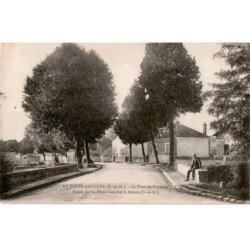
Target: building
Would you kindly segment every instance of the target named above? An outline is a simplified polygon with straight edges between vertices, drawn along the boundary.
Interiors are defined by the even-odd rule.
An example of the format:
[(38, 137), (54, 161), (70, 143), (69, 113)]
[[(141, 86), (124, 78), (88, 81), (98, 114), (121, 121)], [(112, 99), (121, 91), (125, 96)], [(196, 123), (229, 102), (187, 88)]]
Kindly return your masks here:
[(228, 133), (224, 133), (216, 132), (210, 139), (210, 149), (212, 157), (221, 158), (225, 156), (229, 155), (231, 146), (232, 146), (234, 142), (232, 138)]
[[(203, 133), (200, 132), (183, 125), (178, 122), (176, 122), (174, 130), (175, 130), (175, 155), (178, 157), (191, 157), (194, 153), (201, 157), (210, 157), (210, 143), (209, 136), (207, 136), (207, 126), (204, 122), (203, 127)], [(155, 139), (156, 146), (158, 154), (159, 160), (161, 162), (168, 162), (169, 158), (170, 143), (169, 136), (169, 131), (166, 127), (159, 129), (159, 135)], [(151, 141), (148, 145), (149, 162), (156, 162), (152, 144)]]

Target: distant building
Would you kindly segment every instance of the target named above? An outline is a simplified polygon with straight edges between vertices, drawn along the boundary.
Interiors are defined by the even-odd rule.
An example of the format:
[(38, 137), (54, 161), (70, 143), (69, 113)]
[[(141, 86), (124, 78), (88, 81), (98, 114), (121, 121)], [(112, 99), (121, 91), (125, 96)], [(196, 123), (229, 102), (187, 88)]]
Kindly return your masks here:
[(234, 142), (232, 138), (228, 133), (224, 133), (216, 132), (210, 139), (210, 148), (211, 154), (212, 156), (222, 158), (220, 157), (226, 156), (230, 154), (230, 149)]
[[(175, 130), (175, 155), (178, 157), (191, 157), (194, 153), (201, 157), (210, 157), (210, 139), (207, 135), (207, 126), (204, 122), (203, 127), (203, 133), (200, 132), (176, 122), (174, 130)], [(164, 127), (159, 130), (159, 134), (155, 137), (155, 141), (159, 159), (160, 162), (168, 162), (169, 158), (170, 145), (169, 132), (168, 128)], [(116, 134), (112, 141), (112, 158), (113, 162), (123, 162), (128, 161), (129, 155), (129, 145), (124, 145), (120, 139)], [(146, 159), (151, 163), (157, 162), (156, 161), (153, 149), (152, 142), (150, 141), (144, 144)], [(141, 146), (140, 144), (136, 145), (132, 144), (132, 153), (133, 161), (143, 162), (143, 158)]]
[[(201, 157), (209, 157), (210, 153), (210, 143), (209, 136), (207, 136), (207, 126), (204, 122), (203, 127), (203, 133), (200, 132), (183, 125), (178, 122), (176, 122), (174, 130), (175, 130), (175, 155), (178, 157), (191, 157), (194, 153)], [(158, 154), (159, 160), (161, 162), (168, 162), (169, 158), (170, 145), (169, 134), (169, 130), (165, 127), (160, 129), (159, 130), (159, 135), (155, 139), (156, 146)], [(149, 162), (156, 162), (151, 141), (148, 145), (149, 158)]]

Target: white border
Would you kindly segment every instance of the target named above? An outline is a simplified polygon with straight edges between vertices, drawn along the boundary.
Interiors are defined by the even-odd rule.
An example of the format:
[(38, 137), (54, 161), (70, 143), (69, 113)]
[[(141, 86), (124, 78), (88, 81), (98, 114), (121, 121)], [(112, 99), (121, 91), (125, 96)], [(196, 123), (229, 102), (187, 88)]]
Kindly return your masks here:
[[(249, 206), (174, 206), (168, 205), (162, 206), (102, 205), (0, 205), (0, 246), (4, 249), (107, 249), (210, 249), (246, 249), (248, 244), (249, 212)], [(178, 0), (172, 1), (161, 0), (147, 1), (138, 1), (132, 0), (120, 1), (116, 0), (66, 1), (47, 0), (39, 1), (26, 0), (20, 1), (7, 0), (1, 1), (0, 28), (0, 42), (57, 42), (61, 41), (88, 42), (142, 42), (149, 41), (218, 42), (233, 41), (250, 42), (249, 23), (249, 1), (240, 0), (236, 1), (220, 1), (216, 0), (204, 1), (197, 0), (182, 1)]]

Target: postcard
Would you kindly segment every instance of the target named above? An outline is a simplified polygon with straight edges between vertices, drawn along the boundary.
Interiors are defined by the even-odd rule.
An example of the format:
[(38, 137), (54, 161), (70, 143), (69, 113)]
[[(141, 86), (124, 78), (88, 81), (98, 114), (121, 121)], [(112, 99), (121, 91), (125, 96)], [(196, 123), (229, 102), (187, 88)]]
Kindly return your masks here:
[(51, 204), (59, 203), (106, 204), (243, 204), (249, 202), (249, 87), (250, 43), (151, 43), (1, 43), (0, 136), (0, 191), (2, 204), (38, 203)]

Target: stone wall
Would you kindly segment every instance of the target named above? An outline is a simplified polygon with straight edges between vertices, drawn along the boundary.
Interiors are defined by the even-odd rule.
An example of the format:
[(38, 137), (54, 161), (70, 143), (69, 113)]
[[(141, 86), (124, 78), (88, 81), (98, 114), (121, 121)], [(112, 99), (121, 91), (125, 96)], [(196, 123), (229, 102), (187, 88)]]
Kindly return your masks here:
[[(208, 174), (207, 170), (203, 169), (198, 169), (196, 170), (195, 171), (195, 182), (198, 183), (207, 183), (208, 181)], [(190, 165), (182, 164), (177, 164), (177, 171), (183, 175), (184, 176), (183, 178), (187, 176), (187, 173), (191, 166)]]
[(20, 187), (23, 185), (28, 184), (34, 182), (43, 180), (43, 179), (59, 175), (77, 171), (77, 169), (78, 169), (76, 164), (71, 164), (73, 165), (65, 165), (50, 167), (39, 169), (35, 169), (18, 171), (1, 175), (1, 192), (5, 192), (11, 189)]

